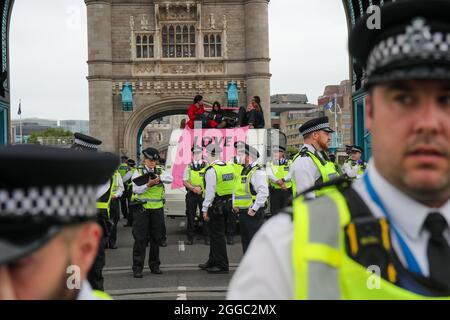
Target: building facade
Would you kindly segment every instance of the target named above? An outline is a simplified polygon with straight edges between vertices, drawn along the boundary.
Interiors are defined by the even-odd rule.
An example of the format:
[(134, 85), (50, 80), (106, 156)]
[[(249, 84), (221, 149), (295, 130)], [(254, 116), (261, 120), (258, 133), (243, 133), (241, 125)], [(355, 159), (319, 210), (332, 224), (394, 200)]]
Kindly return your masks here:
[(77, 132), (89, 135), (89, 121), (87, 120), (60, 120), (60, 127), (65, 130), (73, 133)]
[[(329, 108), (324, 108), (324, 114), (329, 117), (331, 127), (335, 130), (337, 139), (334, 142), (333, 148), (343, 148), (345, 144), (349, 145), (353, 144), (353, 133), (354, 129), (353, 122), (353, 108), (352, 99), (351, 84), (349, 80), (344, 80), (338, 85), (329, 85), (325, 87), (323, 95), (318, 98), (318, 105), (323, 107), (330, 102), (334, 104)], [(336, 109), (334, 105), (335, 101), (338, 106)], [(335, 110), (337, 110), (337, 114), (335, 114)]]
[[(210, 104), (216, 100), (226, 105), (226, 93), (229, 82), (234, 81), (237, 85), (239, 96), (239, 105), (246, 105), (252, 95), (260, 95), (265, 114), (270, 114), (270, 85), (268, 27), (268, 0), (86, 0), (88, 21), (90, 133), (103, 141), (104, 149), (132, 156), (141, 148), (138, 140), (145, 127), (154, 119), (169, 115), (185, 113), (195, 95), (202, 94), (206, 103)], [(127, 82), (132, 85), (133, 105), (132, 111), (124, 111), (121, 98), (122, 86)]]
[(308, 109), (302, 110), (295, 110), (282, 112), (280, 116), (280, 128), (282, 132), (286, 135), (287, 141), (287, 149), (294, 149), (298, 150), (304, 142), (299, 130), (300, 126), (304, 123), (310, 120), (324, 115), (324, 111), (316, 105), (315, 108)]

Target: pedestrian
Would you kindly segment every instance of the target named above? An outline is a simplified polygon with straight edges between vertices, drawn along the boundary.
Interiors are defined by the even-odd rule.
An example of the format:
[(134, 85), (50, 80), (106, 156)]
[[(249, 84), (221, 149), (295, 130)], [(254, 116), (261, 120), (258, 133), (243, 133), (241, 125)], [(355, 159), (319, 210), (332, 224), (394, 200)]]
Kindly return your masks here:
[(225, 212), (230, 211), (232, 203), (232, 196), (234, 185), (234, 169), (230, 164), (226, 164), (221, 160), (222, 148), (214, 144), (209, 144), (206, 148), (207, 158), (209, 165), (205, 173), (205, 198), (202, 205), (202, 212), (204, 219), (207, 223), (210, 237), (210, 248), (209, 257), (206, 263), (199, 264), (199, 268), (205, 270), (209, 273), (229, 273), (229, 265), (226, 246), (225, 233)]
[[(133, 183), (133, 191), (134, 197), (132, 201), (136, 201), (138, 203), (133, 210), (133, 229), (132, 231), (134, 239), (133, 252), (133, 274), (135, 278), (142, 278), (146, 252), (146, 246), (148, 241), (150, 242), (149, 257), (149, 267), (152, 273), (157, 274), (161, 274), (160, 265), (159, 248), (164, 236), (164, 213), (165, 193), (164, 184), (172, 183), (173, 179), (170, 173), (166, 172), (158, 165), (159, 153), (155, 148), (148, 148), (142, 151), (143, 157), (143, 168), (139, 168), (132, 177)], [(142, 184), (135, 181), (140, 177), (145, 179)]]
[(342, 182), (323, 196), (307, 202), (300, 197), (293, 201), (293, 209), (268, 221), (256, 236), (254, 242), (232, 279), (228, 299), (252, 299), (450, 299), (450, 68), (447, 58), (450, 54), (450, 48), (447, 43), (450, 24), (448, 17), (450, 2), (441, 0), (409, 0), (386, 4), (381, 8), (380, 18), (384, 26), (380, 29), (368, 29), (367, 24), (372, 15), (365, 15), (355, 26), (350, 36), (350, 53), (366, 70), (364, 87), (367, 91), (366, 104), (366, 125), (372, 136), (372, 159), (363, 178), (352, 183)]
[[(195, 220), (198, 209), (201, 212), (204, 195), (204, 177), (207, 166), (207, 163), (202, 159), (203, 153), (203, 148), (195, 146), (191, 149), (193, 156), (193, 161), (186, 167), (183, 180), (183, 183), (187, 191), (185, 200), (186, 202), (187, 230), (187, 244), (191, 246), (194, 242), (195, 232)], [(206, 223), (203, 223), (203, 232), (205, 245), (209, 243)]]
[(264, 209), (269, 196), (269, 191), (265, 171), (256, 162), (260, 156), (258, 151), (252, 146), (245, 144), (244, 149), (245, 154), (244, 161), (244, 167), (237, 180), (237, 184), (233, 193), (233, 210), (239, 217), (239, 221), (242, 244), (244, 255), (252, 239), (263, 223), (265, 214)]
[(3, 171), (0, 183), (0, 300), (80, 300), (111, 299), (106, 293), (93, 290), (87, 280), (87, 275), (93, 264), (102, 235), (102, 227), (97, 224), (96, 187), (109, 180), (119, 162), (117, 158), (107, 154), (62, 149), (31, 145), (0, 147), (0, 167), (11, 169)]
[[(328, 117), (319, 117), (305, 122), (299, 129), (300, 132), (304, 139), (304, 145), (294, 158), (293, 158), (289, 173), (283, 180), (286, 181), (292, 181), (292, 189), (294, 197), (312, 187), (319, 184), (329, 181), (338, 176), (335, 166), (329, 159), (326, 153), (331, 141), (331, 133), (334, 132), (330, 127)], [(308, 198), (313, 198), (321, 192), (317, 191), (315, 192), (310, 192), (305, 195)]]
[(342, 168), (344, 173), (349, 177), (353, 179), (361, 178), (363, 175), (365, 171), (367, 166), (366, 162), (364, 162), (362, 158), (361, 158), (363, 150), (359, 147), (357, 146), (353, 146), (350, 153), (350, 157), (349, 159), (345, 161)]
[(274, 145), (272, 149), (272, 159), (266, 164), (266, 173), (269, 181), (270, 199), (270, 211), (272, 215), (278, 214), (279, 210), (285, 207), (288, 201), (292, 199), (292, 181), (284, 182), (284, 178), (289, 174), (289, 169), (292, 162), (285, 157), (285, 148), (282, 146)]

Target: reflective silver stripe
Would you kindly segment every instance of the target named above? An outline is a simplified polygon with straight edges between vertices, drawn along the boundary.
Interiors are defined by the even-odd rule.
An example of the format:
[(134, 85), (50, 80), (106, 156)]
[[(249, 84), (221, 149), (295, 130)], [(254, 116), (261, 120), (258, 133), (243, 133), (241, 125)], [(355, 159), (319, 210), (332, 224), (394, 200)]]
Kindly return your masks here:
[[(306, 203), (308, 207), (309, 229), (309, 244), (323, 244), (339, 250), (340, 216), (336, 203), (329, 196), (322, 196)], [(319, 300), (340, 299), (340, 291), (338, 273), (338, 269), (329, 265), (319, 262), (310, 262), (308, 265), (308, 298), (314, 300)]]
[(138, 199), (143, 201), (150, 202), (160, 202), (164, 200), (162, 199), (154, 199), (142, 198), (138, 197)]
[(239, 199), (237, 200), (244, 199), (252, 199), (252, 196), (250, 195), (246, 195), (244, 196), (235, 196), (235, 199)]

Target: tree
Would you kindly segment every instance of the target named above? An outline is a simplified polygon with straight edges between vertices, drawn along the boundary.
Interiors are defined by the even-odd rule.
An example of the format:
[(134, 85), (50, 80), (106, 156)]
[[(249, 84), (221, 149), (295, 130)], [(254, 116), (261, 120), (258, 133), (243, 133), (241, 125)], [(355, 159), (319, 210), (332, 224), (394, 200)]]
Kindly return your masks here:
[(28, 143), (36, 144), (40, 142), (38, 142), (38, 138), (43, 137), (55, 137), (53, 138), (69, 137), (73, 136), (73, 133), (69, 131), (65, 130), (61, 128), (49, 128), (44, 131), (40, 132), (31, 132), (30, 137), (28, 140)]

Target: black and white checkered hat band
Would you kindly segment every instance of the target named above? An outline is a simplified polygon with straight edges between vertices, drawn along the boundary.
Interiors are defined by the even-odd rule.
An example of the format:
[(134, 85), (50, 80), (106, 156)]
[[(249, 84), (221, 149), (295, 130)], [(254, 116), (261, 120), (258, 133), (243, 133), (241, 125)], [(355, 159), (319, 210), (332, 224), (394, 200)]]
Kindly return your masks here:
[(317, 131), (325, 129), (330, 128), (330, 127), (329, 123), (322, 123), (307, 129), (301, 132), (302, 134), (303, 135), (304, 135)]
[(96, 187), (92, 186), (57, 186), (55, 187), (49, 187), (24, 189), (4, 190), (0, 189), (0, 217), (5, 216), (36, 216), (38, 215), (59, 218), (75, 217), (84, 218), (88, 218), (95, 217), (97, 211), (96, 204), (97, 200)]
[(74, 143), (79, 145), (83, 147), (89, 148), (94, 150), (98, 150), (99, 146), (94, 144), (89, 143), (79, 139), (75, 138), (74, 141)]
[(436, 32), (431, 34), (430, 29), (426, 24), (425, 19), (421, 18), (415, 18), (410, 26), (407, 27), (405, 33), (389, 37), (377, 44), (371, 52), (367, 61), (366, 73), (368, 78), (378, 69), (397, 61), (402, 61), (406, 59), (419, 59), (441, 61), (445, 60), (450, 63), (450, 33)]

